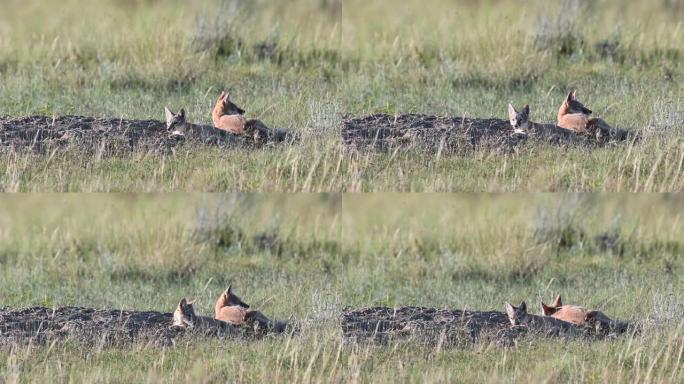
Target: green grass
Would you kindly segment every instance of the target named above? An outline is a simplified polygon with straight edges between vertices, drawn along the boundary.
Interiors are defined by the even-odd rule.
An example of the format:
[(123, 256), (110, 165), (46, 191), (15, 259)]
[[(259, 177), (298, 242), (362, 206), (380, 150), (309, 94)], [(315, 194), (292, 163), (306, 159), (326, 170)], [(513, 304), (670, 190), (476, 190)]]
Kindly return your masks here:
[[(35, 0), (5, 3), (0, 22), (0, 115), (73, 114), (162, 120), (164, 106), (186, 108), (192, 121), (207, 123), (215, 95), (224, 87), (231, 91), (236, 102), (269, 125), (304, 132), (303, 144), (255, 152), (193, 148), (171, 157), (139, 153), (108, 159), (81, 153), (4, 154), (0, 160), (0, 191), (330, 191), (679, 191), (683, 190), (684, 131), (682, 47), (681, 1), (632, 1), (629, 7), (615, 0), (597, 2), (568, 0), (565, 5), (536, 0), (522, 6), (515, 1), (405, 1), (401, 7), (388, 8), (383, 0), (244, 2), (206, 0), (191, 3), (148, 1), (66, 1), (54, 9)], [(534, 121), (553, 122), (562, 97), (571, 89), (579, 89), (579, 98), (601, 117), (616, 126), (645, 131), (644, 143), (606, 148), (592, 152), (533, 146), (511, 156), (477, 151), (469, 155), (438, 156), (416, 152), (347, 154), (340, 149), (339, 131), (343, 116), (384, 112), (506, 118), (506, 103), (530, 104)], [(243, 3), (233, 14), (231, 4)]]
[[(105, 308), (172, 310), (181, 296), (198, 298), (198, 312), (209, 314), (216, 295), (230, 282), (244, 300), (276, 319), (294, 317), (303, 323), (301, 335), (252, 341), (191, 340), (169, 348), (135, 345), (125, 348), (88, 348), (74, 343), (0, 349), (0, 374), (7, 382), (44, 380), (89, 382), (172, 381), (387, 382), (544, 382), (680, 382), (684, 377), (682, 331), (684, 279), (682, 201), (678, 196), (617, 194), (613, 195), (514, 194), (496, 195), (406, 194), (342, 195), (204, 195), (172, 194), (150, 195), (33, 195), (0, 198), (0, 303), (14, 307), (76, 305)], [(514, 349), (481, 343), (461, 349), (440, 349), (410, 345), (357, 345), (342, 342), (337, 316), (345, 306), (410, 305), (503, 311), (503, 302), (526, 300), (535, 310), (540, 300), (549, 300), (561, 292), (567, 302), (598, 308), (612, 317), (645, 322), (644, 336), (615, 338), (597, 342), (524, 339)], [(604, 233), (618, 237), (618, 246), (603, 248), (594, 238)], [(278, 239), (265, 249), (252, 239), (263, 232)]]

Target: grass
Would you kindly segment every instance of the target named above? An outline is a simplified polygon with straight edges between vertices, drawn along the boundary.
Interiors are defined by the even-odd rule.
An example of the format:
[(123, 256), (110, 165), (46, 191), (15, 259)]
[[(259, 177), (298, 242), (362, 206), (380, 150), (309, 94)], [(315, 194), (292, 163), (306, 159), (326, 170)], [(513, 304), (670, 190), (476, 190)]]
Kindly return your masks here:
[[(14, 307), (78, 305), (100, 308), (172, 310), (181, 296), (197, 298), (199, 312), (209, 314), (214, 297), (230, 282), (244, 300), (275, 318), (295, 317), (303, 323), (301, 335), (252, 341), (191, 340), (170, 348), (142, 346), (90, 349), (75, 343), (0, 349), (0, 374), (8, 383), (44, 380), (89, 382), (176, 381), (376, 382), (381, 381), (424, 382), (543, 382), (682, 382), (682, 340), (684, 307), (682, 199), (675, 195), (619, 194), (608, 195), (524, 194), (489, 195), (407, 194), (340, 195), (282, 194), (227, 195), (185, 194), (133, 195), (32, 194), (3, 197), (0, 201), (0, 303)], [(525, 300), (535, 309), (539, 300), (548, 300), (562, 292), (566, 301), (598, 308), (612, 317), (644, 322), (646, 331), (642, 336), (616, 338), (598, 342), (525, 339), (512, 349), (481, 343), (462, 349), (433, 348), (402, 344), (383, 346), (342, 342), (337, 317), (344, 306), (411, 305), (503, 311), (503, 302)]]
[[(213, 1), (184, 2), (67, 0), (57, 9), (47, 9), (39, 0), (9, 1), (0, 17), (0, 88), (1, 115), (63, 114), (162, 119), (164, 106), (185, 107), (192, 121), (206, 123), (217, 90), (227, 88), (252, 118), (260, 118), (269, 125), (304, 132), (303, 144), (254, 152), (192, 148), (171, 157), (141, 153), (106, 158), (75, 152), (39, 154), (4, 153), (0, 159), (0, 191), (264, 191), (273, 192), (410, 191), (568, 191), (649, 192), (682, 191), (684, 111), (682, 107), (682, 7), (679, 1), (633, 1), (628, 8), (616, 0), (597, 2), (573, 0), (552, 4), (539, 0), (520, 5), (513, 1), (405, 1), (400, 9), (388, 9), (381, 0)], [(569, 89), (578, 89), (581, 100), (612, 125), (643, 131), (646, 140), (636, 145), (623, 145), (592, 151), (534, 146), (511, 156), (477, 151), (468, 155), (438, 156), (417, 152), (348, 154), (340, 149), (339, 131), (343, 116), (385, 112), (505, 118), (506, 103), (530, 104), (535, 121), (552, 122), (561, 99)]]

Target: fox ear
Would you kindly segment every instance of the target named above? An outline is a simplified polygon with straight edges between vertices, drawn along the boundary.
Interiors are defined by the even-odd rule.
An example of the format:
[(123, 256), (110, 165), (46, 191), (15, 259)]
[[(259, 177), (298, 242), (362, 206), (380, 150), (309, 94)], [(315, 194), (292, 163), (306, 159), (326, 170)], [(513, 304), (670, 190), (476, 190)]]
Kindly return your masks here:
[(524, 113), (522, 114), (529, 115), (530, 109), (529, 105), (525, 105), (525, 107), (524, 107), (522, 112)]
[(509, 119), (513, 119), (516, 118), (517, 114), (517, 112), (513, 106), (512, 104), (508, 104), (508, 109)]
[(548, 316), (552, 314), (554, 308), (551, 307), (546, 305), (542, 302), (541, 301), (542, 312), (544, 316)]
[(562, 306), (562, 302), (561, 295), (559, 294), (554, 301), (552, 305), (554, 307), (560, 307)]
[(185, 108), (181, 108), (179, 112), (179, 116), (183, 118), (185, 117), (186, 113), (184, 109)]
[(519, 307), (517, 308), (520, 310), (524, 312), (527, 312), (527, 306), (525, 301), (522, 301)]
[(187, 302), (186, 298), (182, 298), (179, 303), (179, 307), (184, 308), (186, 307), (187, 303)]
[(172, 111), (167, 107), (165, 107), (165, 114), (166, 122), (169, 122), (172, 118), (173, 120), (174, 115)]
[(574, 100), (574, 91), (571, 91), (567, 96), (566, 101), (568, 101), (569, 102)]

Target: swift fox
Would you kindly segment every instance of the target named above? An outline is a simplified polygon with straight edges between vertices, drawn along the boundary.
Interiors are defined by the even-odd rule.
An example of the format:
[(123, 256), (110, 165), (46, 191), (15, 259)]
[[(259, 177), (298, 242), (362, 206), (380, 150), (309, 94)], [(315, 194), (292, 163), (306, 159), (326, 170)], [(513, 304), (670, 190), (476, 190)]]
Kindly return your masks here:
[(574, 324), (578, 326), (592, 328), (598, 331), (609, 331), (622, 332), (627, 331), (628, 323), (620, 321), (613, 320), (601, 312), (596, 310), (590, 310), (584, 307), (573, 305), (563, 305), (561, 295), (558, 295), (551, 305), (547, 305), (541, 301), (542, 312), (544, 316), (548, 316)]
[(211, 138), (229, 138), (229, 135), (224, 131), (222, 131), (211, 126), (188, 123), (186, 119), (186, 112), (182, 107), (178, 113), (174, 113), (167, 107), (165, 107), (165, 115), (167, 131), (171, 132), (171, 137), (188, 137), (203, 140)]
[(528, 314), (526, 304), (524, 301), (517, 307), (505, 302), (506, 312), (513, 327), (522, 327), (533, 331), (546, 333), (557, 336), (574, 336), (580, 334), (581, 329), (571, 323), (567, 322), (551, 317), (540, 316)]
[(225, 323), (206, 316), (199, 316), (195, 313), (193, 305), (196, 301), (187, 301), (186, 298), (182, 298), (173, 314), (173, 327), (178, 328), (182, 330), (196, 328), (205, 329), (215, 331), (219, 329), (226, 329), (231, 326)]
[(593, 112), (576, 99), (576, 91), (572, 91), (567, 96), (559, 109), (557, 125), (562, 128), (568, 129), (578, 133), (596, 133), (598, 139), (601, 139), (605, 134), (609, 134), (613, 128), (602, 119), (589, 117)]
[(514, 133), (518, 134), (527, 134), (528, 129), (530, 124), (529, 119), (530, 110), (529, 105), (525, 105), (521, 111), (517, 111), (512, 104), (509, 104), (508, 107), (509, 120), (511, 125), (514, 130)]
[(273, 321), (269, 319), (259, 311), (250, 309), (248, 305), (232, 292), (230, 285), (219, 297), (215, 305), (215, 319), (239, 326), (245, 325), (251, 328), (263, 331), (267, 331), (284, 332), (286, 325), (284, 322)]
[(212, 112), (212, 121), (215, 127), (229, 132), (235, 134), (241, 134), (245, 133), (245, 128), (246, 120), (242, 115), (246, 112), (233, 103), (229, 100), (230, 95), (223, 91), (222, 91), (215, 103), (215, 106)]
[(230, 95), (223, 90), (217, 100), (214, 108), (212, 112), (212, 120), (215, 127), (234, 134), (252, 136), (256, 142), (267, 142), (271, 141), (280, 142), (286, 140), (288, 136), (287, 132), (277, 129), (271, 129), (258, 119), (254, 119), (246, 120), (243, 115), (246, 112), (230, 101)]

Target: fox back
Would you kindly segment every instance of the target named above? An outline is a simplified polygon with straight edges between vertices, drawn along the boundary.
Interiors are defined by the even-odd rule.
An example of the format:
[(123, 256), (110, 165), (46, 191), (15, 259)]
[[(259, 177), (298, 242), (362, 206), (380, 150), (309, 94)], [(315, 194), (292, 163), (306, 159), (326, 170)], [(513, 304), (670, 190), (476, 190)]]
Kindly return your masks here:
[(614, 320), (609, 317), (600, 311), (596, 310), (591, 310), (581, 306), (571, 305), (563, 305), (562, 300), (559, 294), (551, 305), (547, 305), (542, 302), (541, 305), (544, 316), (548, 316), (583, 327), (595, 329), (598, 332), (612, 331), (621, 332), (625, 332), (629, 325), (627, 322)]

